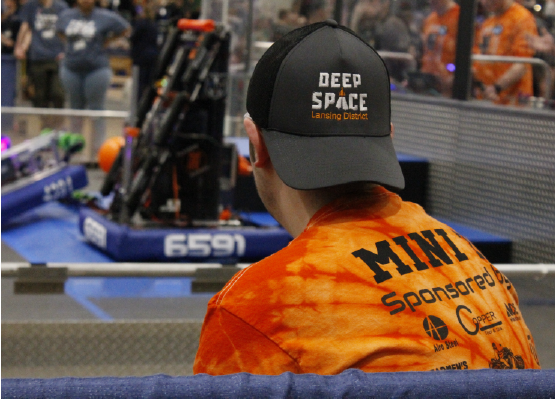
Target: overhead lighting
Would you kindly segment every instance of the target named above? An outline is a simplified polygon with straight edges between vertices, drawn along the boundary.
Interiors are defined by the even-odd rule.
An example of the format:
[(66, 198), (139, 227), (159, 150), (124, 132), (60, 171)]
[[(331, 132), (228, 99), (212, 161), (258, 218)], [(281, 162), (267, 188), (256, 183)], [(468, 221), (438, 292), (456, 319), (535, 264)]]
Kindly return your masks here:
[(535, 4), (533, 7), (534, 11), (539, 12), (542, 10), (542, 6), (539, 4)]

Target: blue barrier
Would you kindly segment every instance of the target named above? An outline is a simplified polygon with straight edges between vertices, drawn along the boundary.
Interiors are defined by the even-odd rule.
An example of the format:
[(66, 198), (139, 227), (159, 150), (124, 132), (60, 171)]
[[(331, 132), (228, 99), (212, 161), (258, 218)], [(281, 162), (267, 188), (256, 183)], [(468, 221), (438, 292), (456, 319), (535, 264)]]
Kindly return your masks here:
[(86, 240), (91, 244), (109, 255), (117, 261), (205, 261), (213, 261), (223, 263), (234, 263), (238, 260), (245, 261), (263, 258), (285, 247), (292, 238), (283, 228), (274, 226), (264, 226), (259, 228), (247, 227), (199, 228), (176, 228), (166, 227), (146, 229), (135, 229), (128, 226), (116, 223), (88, 208), (82, 208), (79, 215), (79, 227)]
[(118, 377), (33, 379), (1, 379), (2, 398), (200, 398), (420, 398), (527, 398), (525, 399), (555, 397), (555, 370), (460, 370), (428, 372), (366, 373), (351, 368), (336, 376), (284, 373), (278, 376), (265, 376), (242, 373), (216, 377), (203, 374), (184, 377), (174, 377), (163, 375), (140, 377)]
[(70, 165), (42, 179), (33, 182), (11, 192), (2, 195), (1, 211), (3, 227), (11, 219), (40, 205), (70, 196), (73, 191), (85, 187), (88, 183), (88, 181), (85, 167), (81, 165)]

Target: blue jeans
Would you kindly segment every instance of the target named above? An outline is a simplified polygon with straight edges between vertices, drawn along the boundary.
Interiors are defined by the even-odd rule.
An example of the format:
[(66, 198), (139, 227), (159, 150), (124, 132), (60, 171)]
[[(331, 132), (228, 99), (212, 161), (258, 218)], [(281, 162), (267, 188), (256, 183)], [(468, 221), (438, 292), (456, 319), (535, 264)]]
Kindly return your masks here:
[[(89, 72), (75, 72), (62, 65), (60, 72), (61, 81), (69, 98), (70, 108), (75, 109), (105, 110), (105, 106), (106, 94), (111, 82), (112, 74), (112, 70), (108, 67), (102, 68)], [(95, 155), (105, 140), (106, 132), (106, 123), (104, 118), (93, 118), (94, 132), (92, 147)], [(76, 123), (75, 120), (72, 124), (72, 130), (76, 132), (81, 132), (81, 121)]]

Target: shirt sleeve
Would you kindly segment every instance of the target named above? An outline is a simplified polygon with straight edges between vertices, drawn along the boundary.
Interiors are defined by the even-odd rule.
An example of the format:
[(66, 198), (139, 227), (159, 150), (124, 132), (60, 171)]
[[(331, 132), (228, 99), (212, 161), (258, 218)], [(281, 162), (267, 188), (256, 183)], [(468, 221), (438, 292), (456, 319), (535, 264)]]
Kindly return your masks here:
[(65, 9), (59, 16), (56, 22), (56, 32), (65, 33), (65, 19), (66, 21), (65, 15), (67, 11)]
[(22, 6), (19, 13), (20, 20), (29, 24), (31, 24), (31, 6), (30, 2), (23, 4)]
[(528, 44), (527, 35), (534, 36), (538, 35), (535, 21), (532, 16), (531, 18), (522, 18), (518, 23), (518, 32), (514, 40), (512, 47), (514, 56), (527, 57), (531, 57), (534, 55), (534, 51)]
[(118, 14), (114, 12), (110, 13), (110, 14), (112, 18), (111, 19), (110, 30), (114, 32), (115, 34), (119, 34), (126, 30), (126, 29), (130, 27), (130, 24), (122, 17)]
[(302, 372), (298, 363), (269, 338), (258, 330), (237, 316), (211, 301), (208, 307), (208, 311), (202, 328), (199, 346), (194, 365), (194, 374), (204, 373), (212, 375), (222, 375), (243, 372), (266, 375), (277, 375), (287, 371), (298, 373)]

